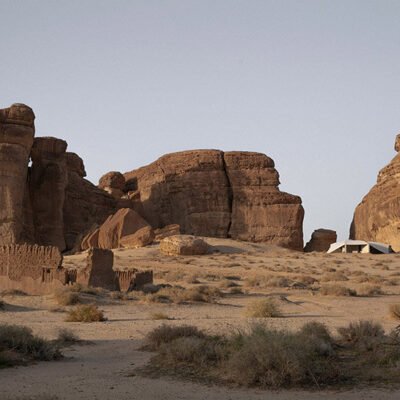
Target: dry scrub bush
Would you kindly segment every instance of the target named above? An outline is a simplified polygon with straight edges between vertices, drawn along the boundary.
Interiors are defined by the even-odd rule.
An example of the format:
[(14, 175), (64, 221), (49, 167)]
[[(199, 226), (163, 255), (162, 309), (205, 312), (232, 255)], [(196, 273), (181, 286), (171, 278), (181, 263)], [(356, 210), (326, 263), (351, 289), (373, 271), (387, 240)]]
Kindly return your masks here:
[(58, 359), (62, 357), (58, 347), (53, 343), (37, 336), (33, 335), (32, 330), (29, 328), (22, 326), (4, 324), (0, 324), (0, 368), (17, 364), (23, 364), (29, 361), (39, 360), (48, 361)]
[(336, 272), (332, 273), (329, 273), (325, 275), (322, 276), (320, 280), (322, 282), (341, 282), (348, 281), (348, 278), (341, 272)]
[(279, 307), (273, 298), (266, 298), (265, 299), (255, 300), (249, 303), (245, 311), (245, 315), (249, 317), (256, 318), (269, 318), (280, 317), (281, 313)]
[(152, 331), (146, 336), (146, 348), (153, 350), (158, 349), (161, 345), (168, 344), (175, 340), (179, 338), (186, 337), (194, 337), (203, 338), (206, 336), (198, 328), (191, 326), (184, 325), (182, 326), (171, 326), (163, 324)]
[(326, 383), (336, 380), (338, 374), (333, 359), (332, 341), (329, 334), (323, 326), (319, 327), (310, 334), (311, 329), (305, 329), (297, 333), (274, 330), (258, 325), (252, 327), (249, 333), (238, 333), (227, 337), (211, 336), (205, 334), (194, 327), (160, 327), (149, 334), (147, 338), (148, 347), (159, 352), (151, 361), (151, 367), (169, 373), (189, 374), (197, 377), (238, 384), (242, 386), (283, 387), (305, 385), (313, 385), (317, 382)]
[(90, 304), (88, 305), (79, 305), (73, 309), (69, 310), (67, 316), (65, 320), (68, 322), (100, 322), (106, 320), (102, 311), (98, 309), (97, 305)]
[(168, 320), (171, 318), (168, 315), (162, 312), (155, 312), (151, 314), (150, 317), (153, 320)]
[(27, 293), (21, 290), (15, 289), (7, 289), (0, 292), (1, 297), (2, 296), (27, 296)]
[(2, 300), (0, 298), (0, 310), (3, 310), (5, 307), (6, 303)]
[(163, 288), (156, 292), (157, 293), (147, 295), (146, 299), (151, 302), (172, 303), (180, 304), (190, 302), (197, 302), (214, 303), (218, 298), (222, 297), (221, 291), (217, 288), (204, 285), (199, 286), (187, 289), (178, 286), (172, 287)]
[(396, 304), (391, 304), (389, 308), (390, 314), (392, 317), (398, 320), (400, 320), (400, 303)]
[(59, 305), (64, 306), (75, 305), (79, 303), (81, 303), (82, 300), (78, 293), (74, 291), (72, 291), (68, 288), (59, 288), (61, 289), (57, 289), (54, 293), (54, 298)]
[(344, 286), (339, 285), (335, 284), (324, 284), (326, 285), (322, 285), (319, 291), (320, 295), (335, 296), (356, 296), (357, 292)]
[(368, 283), (365, 283), (360, 286), (357, 290), (357, 295), (359, 296), (368, 297), (372, 296), (383, 295), (384, 293), (381, 287), (377, 285), (373, 285)]
[(66, 328), (63, 328), (59, 330), (59, 332), (56, 341), (60, 346), (66, 346), (80, 342), (80, 340), (78, 336), (72, 331), (71, 330)]

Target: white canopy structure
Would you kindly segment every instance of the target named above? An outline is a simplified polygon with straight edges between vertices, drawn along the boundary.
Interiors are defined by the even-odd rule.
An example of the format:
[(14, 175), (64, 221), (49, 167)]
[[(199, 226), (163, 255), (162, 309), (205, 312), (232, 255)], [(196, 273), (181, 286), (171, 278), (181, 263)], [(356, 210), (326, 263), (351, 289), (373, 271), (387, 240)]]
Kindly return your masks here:
[(374, 242), (368, 242), (360, 240), (347, 240), (342, 242), (338, 242), (331, 244), (329, 249), (327, 253), (363, 253), (382, 254), (386, 254), (393, 253), (393, 250), (390, 245)]

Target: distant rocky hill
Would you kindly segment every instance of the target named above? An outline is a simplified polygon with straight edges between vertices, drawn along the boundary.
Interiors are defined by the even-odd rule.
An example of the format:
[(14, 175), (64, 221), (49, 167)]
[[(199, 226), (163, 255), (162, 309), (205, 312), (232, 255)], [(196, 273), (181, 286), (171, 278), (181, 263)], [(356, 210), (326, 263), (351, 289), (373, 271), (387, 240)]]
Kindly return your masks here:
[(98, 187), (86, 180), (84, 163), (78, 154), (67, 152), (67, 142), (53, 137), (35, 137), (34, 114), (31, 108), (22, 104), (15, 104), (0, 111), (0, 245), (20, 243), (32, 243), (56, 246), (62, 251), (72, 249), (79, 244), (83, 237), (120, 209), (133, 209), (155, 229), (179, 223), (182, 233), (215, 237), (227, 237), (249, 241), (271, 243), (299, 250), (303, 249), (303, 233), (302, 228), (304, 212), (300, 197), (279, 191), (279, 176), (272, 159), (263, 154), (248, 152), (223, 152), (219, 150), (194, 150), (166, 155), (149, 165), (127, 173), (111, 172), (102, 177)]
[(396, 136), (395, 149), (398, 153), (389, 164), (380, 171), (378, 175), (377, 182), (356, 208), (350, 230), (350, 238), (371, 241), (376, 241), (391, 244), (394, 251), (400, 251), (400, 152), (400, 135)]

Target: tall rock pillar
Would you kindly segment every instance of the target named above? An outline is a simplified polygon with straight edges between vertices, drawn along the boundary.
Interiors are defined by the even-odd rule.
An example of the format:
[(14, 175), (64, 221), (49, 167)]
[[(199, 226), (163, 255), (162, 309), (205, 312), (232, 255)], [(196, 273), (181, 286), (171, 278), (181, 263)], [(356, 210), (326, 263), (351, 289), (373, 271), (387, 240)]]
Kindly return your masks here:
[(34, 124), (35, 116), (31, 108), (22, 104), (13, 104), (11, 107), (0, 110), (0, 244), (10, 244), (19, 243), (23, 226), (23, 213), (24, 189), (26, 186), (29, 157), (34, 138), (35, 129)]

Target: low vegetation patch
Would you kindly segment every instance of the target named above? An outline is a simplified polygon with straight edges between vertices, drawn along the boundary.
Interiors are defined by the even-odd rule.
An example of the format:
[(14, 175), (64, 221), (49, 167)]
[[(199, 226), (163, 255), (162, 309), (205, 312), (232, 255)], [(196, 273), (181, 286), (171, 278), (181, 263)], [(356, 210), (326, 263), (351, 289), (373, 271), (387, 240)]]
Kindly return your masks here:
[(63, 328), (59, 330), (58, 336), (56, 340), (56, 342), (59, 346), (63, 346), (63, 347), (72, 345), (77, 343), (81, 341), (77, 335), (72, 331), (71, 330), (66, 328)]
[(398, 320), (400, 320), (400, 303), (396, 304), (391, 304), (389, 308), (390, 314), (392, 317)]
[(97, 306), (93, 304), (87, 305), (79, 305), (72, 309), (68, 311), (66, 319), (67, 322), (98, 322), (105, 321), (106, 319), (103, 313)]
[(246, 317), (259, 318), (269, 318), (280, 317), (281, 315), (280, 309), (278, 305), (274, 299), (270, 298), (261, 299), (250, 302), (246, 308), (245, 313)]
[(78, 292), (72, 291), (68, 288), (59, 288), (61, 289), (57, 289), (54, 293), (54, 298), (56, 301), (58, 305), (63, 306), (75, 305), (82, 302), (82, 300)]
[(167, 320), (171, 319), (168, 315), (162, 312), (155, 312), (151, 314), (150, 317), (153, 320)]
[(358, 293), (354, 290), (337, 284), (324, 284), (326, 285), (322, 285), (319, 291), (320, 295), (335, 296), (356, 296), (357, 294)]
[(157, 352), (148, 365), (139, 372), (148, 375), (156, 375), (165, 374), (203, 381), (264, 388), (310, 387), (330, 387), (338, 384), (377, 383), (389, 378), (391, 382), (399, 382), (400, 340), (393, 335), (386, 335), (381, 326), (367, 321), (361, 321), (340, 329), (338, 337), (333, 337), (324, 325), (316, 322), (307, 323), (297, 332), (278, 330), (262, 325), (255, 325), (245, 332), (239, 332), (226, 336), (211, 336), (193, 326), (171, 326), (163, 325), (153, 330), (147, 335), (145, 349)]
[(357, 290), (357, 295), (359, 296), (370, 297), (372, 296), (383, 295), (384, 293), (382, 289), (379, 285), (375, 285), (367, 283), (363, 283)]
[(0, 311), (4, 309), (6, 304), (3, 300), (0, 299)]
[(58, 347), (55, 343), (44, 339), (33, 334), (31, 329), (23, 326), (0, 324), (0, 368), (16, 365), (26, 364), (33, 361), (47, 361), (59, 359), (62, 357)]
[(162, 288), (155, 293), (148, 294), (146, 297), (147, 301), (153, 302), (166, 303), (173, 303), (180, 304), (194, 302), (215, 303), (217, 299), (221, 298), (223, 294), (218, 288), (204, 285), (200, 285), (188, 289), (178, 286), (170, 287), (166, 287)]

